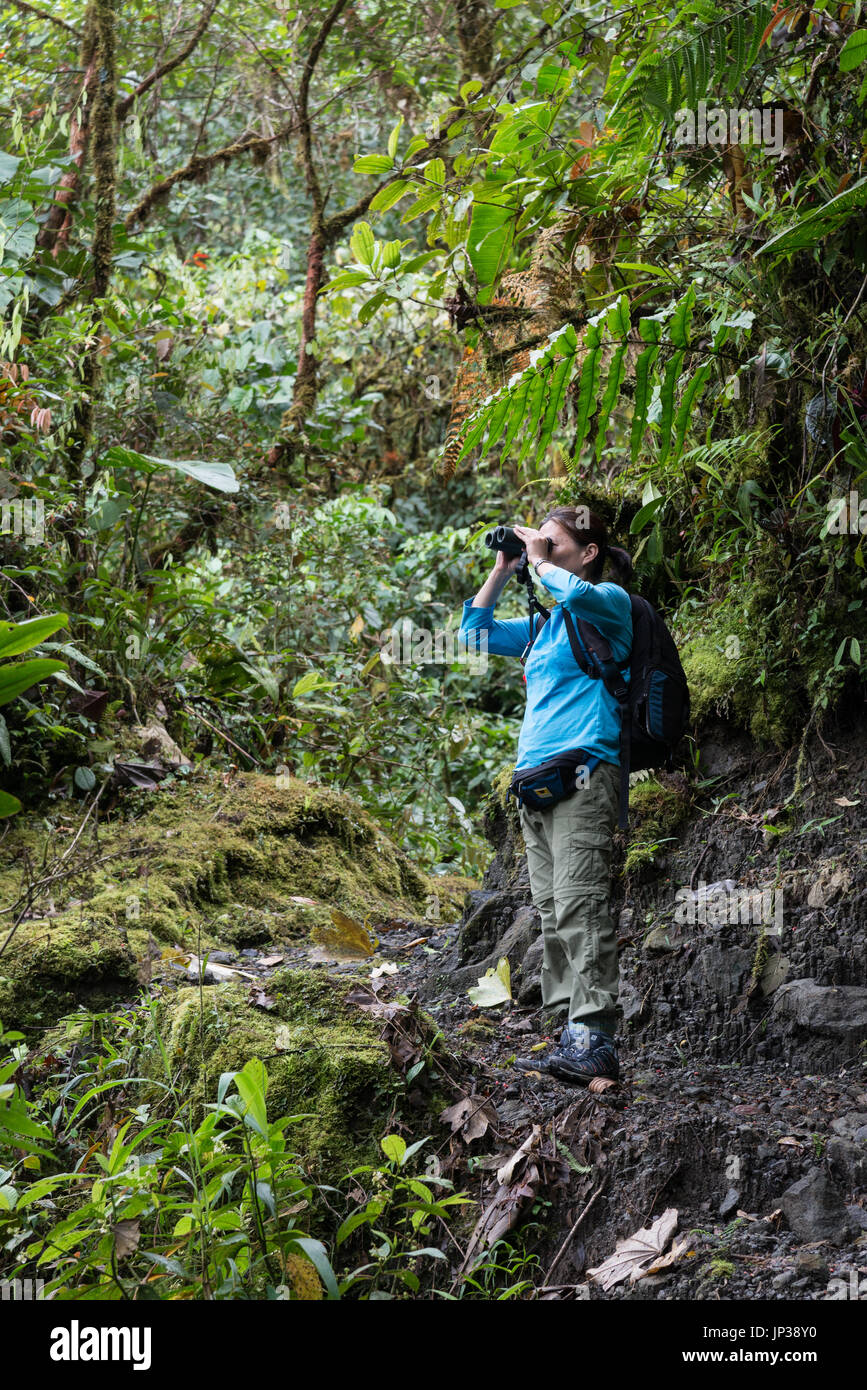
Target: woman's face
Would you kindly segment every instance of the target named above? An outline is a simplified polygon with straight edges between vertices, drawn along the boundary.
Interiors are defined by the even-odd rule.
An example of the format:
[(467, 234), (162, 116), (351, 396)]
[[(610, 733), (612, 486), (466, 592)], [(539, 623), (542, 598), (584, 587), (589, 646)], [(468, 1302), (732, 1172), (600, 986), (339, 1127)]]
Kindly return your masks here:
[(598, 553), (598, 547), (594, 541), (584, 546), (575, 541), (561, 524), (554, 520), (548, 520), (540, 528), (541, 535), (552, 539), (553, 545), (550, 550), (551, 562), (581, 578), (586, 578), (584, 570), (589, 567)]

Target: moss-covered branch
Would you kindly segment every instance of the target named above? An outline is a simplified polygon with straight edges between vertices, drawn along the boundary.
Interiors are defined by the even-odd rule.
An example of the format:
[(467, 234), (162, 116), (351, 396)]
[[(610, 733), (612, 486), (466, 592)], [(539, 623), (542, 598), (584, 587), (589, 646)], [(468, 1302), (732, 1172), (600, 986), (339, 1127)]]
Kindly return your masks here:
[(296, 125), (294, 121), (283, 126), (270, 136), (245, 136), (217, 149), (209, 154), (197, 155), (153, 185), (125, 217), (124, 226), (129, 231), (147, 220), (156, 206), (167, 202), (175, 186), (184, 182), (204, 182), (218, 165), (227, 165), (244, 154), (250, 154), (256, 160), (265, 158), (273, 145), (291, 133)]
[(11, 4), (22, 13), (29, 14), (60, 27), (73, 36), (77, 41), (81, 41), (82, 36), (80, 32), (60, 17), (30, 4), (23, 0), (10, 0)]
[(99, 370), (99, 337), (102, 324), (102, 303), (107, 293), (111, 279), (116, 191), (116, 72), (114, 0), (90, 0), (88, 19), (95, 27), (97, 44), (96, 61), (98, 72), (90, 124), (90, 139), (94, 173), (95, 221), (91, 253), (92, 280), (89, 295), (92, 311), (87, 343), (82, 362), (81, 387), (71, 423), (68, 451), (72, 474), (78, 474), (91, 433), (95, 392)]

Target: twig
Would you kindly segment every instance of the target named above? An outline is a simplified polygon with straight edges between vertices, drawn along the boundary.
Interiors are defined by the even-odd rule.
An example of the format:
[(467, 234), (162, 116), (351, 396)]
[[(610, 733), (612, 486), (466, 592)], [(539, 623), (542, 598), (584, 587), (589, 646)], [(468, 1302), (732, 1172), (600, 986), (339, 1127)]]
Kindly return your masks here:
[(594, 1193), (577, 1219), (563, 1242), (545, 1276), (545, 1285), (547, 1286), (553, 1273), (578, 1230), (579, 1227), (605, 1186), (604, 1180)]
[(167, 60), (152, 70), (137, 86), (134, 91), (117, 101), (115, 109), (118, 123), (123, 122), (136, 99), (145, 93), (148, 89), (181, 64), (190, 54), (197, 45), (204, 34), (220, 0), (212, 0), (211, 5), (205, 8), (198, 24), (187, 44), (172, 58)]
[(183, 707), (186, 712), (203, 723), (210, 729), (258, 767), (262, 766), (259, 760), (253, 755), (236, 743), (226, 734), (197, 711), (188, 705), (184, 704)]

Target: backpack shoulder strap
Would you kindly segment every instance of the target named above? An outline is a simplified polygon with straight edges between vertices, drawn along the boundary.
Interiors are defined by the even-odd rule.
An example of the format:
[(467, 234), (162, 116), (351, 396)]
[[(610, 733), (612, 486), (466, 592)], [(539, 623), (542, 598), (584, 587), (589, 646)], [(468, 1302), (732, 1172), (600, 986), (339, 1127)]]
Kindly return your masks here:
[(619, 828), (624, 829), (628, 827), (628, 810), (631, 732), (631, 713), (629, 705), (629, 687), (613, 657), (610, 644), (598, 628), (585, 620), (578, 619), (577, 626), (565, 606), (563, 612), (570, 644), (577, 663), (584, 673), (593, 678), (601, 678), (610, 694), (617, 700), (620, 711), (620, 763)]

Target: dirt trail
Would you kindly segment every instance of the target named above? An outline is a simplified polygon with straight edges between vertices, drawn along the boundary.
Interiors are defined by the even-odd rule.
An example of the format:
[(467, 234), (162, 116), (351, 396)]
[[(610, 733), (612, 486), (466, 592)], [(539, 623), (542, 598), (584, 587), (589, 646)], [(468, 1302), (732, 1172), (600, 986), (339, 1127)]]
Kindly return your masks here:
[[(525, 1249), (536, 1256), (530, 1276), (549, 1298), (846, 1299), (867, 1291), (867, 831), (864, 729), (857, 728), (808, 750), (803, 798), (793, 799), (795, 756), (762, 755), (724, 731), (703, 741), (698, 789), (675, 773), (637, 798), (626, 843), (619, 844), (612, 906), (621, 925), (622, 1082), (602, 1095), (514, 1070), (511, 1059), (553, 1035), (539, 996), (538, 918), (531, 904), (524, 859), (512, 816), (492, 797), (485, 824), (496, 851), (481, 890), (469, 893), (460, 922), (397, 921), (380, 937), (376, 960), (398, 968), (375, 982), (379, 998), (416, 993), (441, 1028), (454, 1059), (450, 1073), (468, 1102), (443, 1129), (440, 1169), (477, 1194), (498, 1229), (525, 1223)], [(658, 1273), (602, 1291), (585, 1273), (611, 1255), (618, 1241), (655, 1220), (669, 1207), (678, 1211), (678, 1237), (686, 1237), (682, 1258)], [(515, 1002), (497, 1009), (477, 1010), (465, 991), (502, 954), (510, 959)], [(729, 905), (763, 892), (765, 921), (743, 920)], [(701, 882), (724, 884), (721, 922), (701, 899)], [(286, 964), (317, 964), (317, 949), (302, 945), (285, 952)], [(522, 1144), (528, 1147), (504, 1186), (495, 1172)], [(321, 963), (329, 972), (358, 974), (358, 963)], [(677, 834), (662, 835), (666, 811)], [(691, 906), (697, 921), (676, 922)]]

